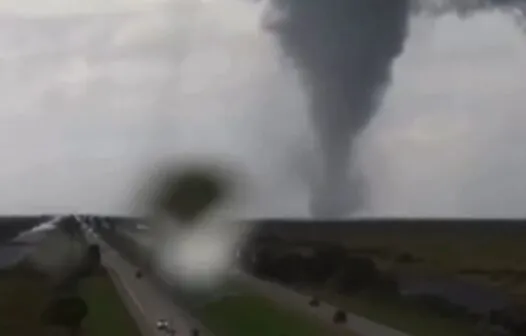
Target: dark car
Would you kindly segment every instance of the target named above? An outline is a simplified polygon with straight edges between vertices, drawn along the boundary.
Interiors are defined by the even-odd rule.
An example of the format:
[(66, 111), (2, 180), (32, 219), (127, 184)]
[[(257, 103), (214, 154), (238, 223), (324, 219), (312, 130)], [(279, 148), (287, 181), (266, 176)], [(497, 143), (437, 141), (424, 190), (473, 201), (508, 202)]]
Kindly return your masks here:
[(342, 324), (347, 322), (347, 315), (344, 311), (340, 310), (337, 310), (334, 315), (333, 318), (333, 322), (337, 324)]
[(312, 307), (318, 307), (320, 306), (320, 302), (317, 298), (313, 298), (309, 301), (309, 305)]

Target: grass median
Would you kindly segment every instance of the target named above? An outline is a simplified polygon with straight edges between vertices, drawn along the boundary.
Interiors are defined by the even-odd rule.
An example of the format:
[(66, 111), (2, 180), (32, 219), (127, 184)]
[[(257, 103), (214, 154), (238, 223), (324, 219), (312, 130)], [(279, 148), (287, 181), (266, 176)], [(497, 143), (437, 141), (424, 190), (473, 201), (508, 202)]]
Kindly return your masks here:
[(210, 303), (200, 309), (199, 314), (203, 322), (218, 336), (244, 336), (248, 335), (255, 336), (297, 335), (308, 336), (342, 335), (351, 336), (351, 334), (343, 331), (338, 333), (333, 327), (322, 323), (305, 315), (291, 311), (263, 297), (251, 294), (240, 294), (238, 295), (231, 295)]
[(348, 311), (367, 318), (378, 323), (388, 326), (406, 333), (413, 336), (473, 336), (475, 333), (474, 322), (459, 318), (452, 318), (442, 317), (415, 302), (406, 301), (393, 297), (386, 297), (364, 293), (355, 295), (352, 297), (343, 297), (330, 292), (316, 291), (310, 291), (318, 297), (324, 299), (328, 302)]
[(94, 276), (86, 280), (82, 286), (81, 293), (87, 304), (90, 310), (89, 316), (87, 318), (84, 325), (85, 335), (92, 336), (114, 336), (118, 335), (135, 336), (141, 336), (136, 323), (133, 319), (124, 305), (110, 277), (107, 274)]
[[(12, 269), (0, 271), (0, 336), (56, 336), (69, 335), (69, 331), (57, 327), (45, 326), (41, 323), (41, 315), (52, 296), (53, 291), (49, 282), (44, 275), (20, 267), (16, 267)], [(135, 322), (128, 313), (116, 291), (110, 278), (103, 271), (82, 281), (80, 292), (81, 296), (88, 305), (89, 314), (83, 322), (81, 336), (112, 336), (116, 335), (141, 336)]]

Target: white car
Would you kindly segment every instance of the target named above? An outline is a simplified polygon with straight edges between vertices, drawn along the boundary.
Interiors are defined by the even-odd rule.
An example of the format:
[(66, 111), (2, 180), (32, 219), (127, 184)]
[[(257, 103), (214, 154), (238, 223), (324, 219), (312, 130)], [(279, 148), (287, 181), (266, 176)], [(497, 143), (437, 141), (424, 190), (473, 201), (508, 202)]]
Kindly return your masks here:
[(157, 329), (160, 331), (168, 331), (170, 328), (169, 322), (165, 319), (159, 319), (156, 324)]
[(176, 330), (172, 327), (171, 327), (169, 322), (165, 319), (159, 319), (157, 322), (156, 326), (158, 330), (164, 332), (166, 335), (173, 336), (176, 334)]

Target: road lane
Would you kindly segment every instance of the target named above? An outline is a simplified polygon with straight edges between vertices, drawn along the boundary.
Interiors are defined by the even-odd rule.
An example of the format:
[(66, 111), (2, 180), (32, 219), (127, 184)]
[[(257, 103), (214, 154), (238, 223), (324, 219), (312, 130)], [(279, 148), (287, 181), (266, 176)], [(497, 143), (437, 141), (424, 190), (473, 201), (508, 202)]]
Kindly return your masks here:
[(176, 335), (186, 335), (190, 336), (192, 329), (196, 327), (201, 331), (201, 335), (208, 336), (213, 335), (174, 303), (170, 295), (156, 286), (148, 276), (144, 276), (138, 279), (135, 276), (137, 268), (132, 265), (121, 257), (117, 252), (100, 239), (97, 239), (92, 236), (88, 238), (91, 242), (99, 244), (101, 251), (102, 262), (117, 283), (119, 291), (128, 296), (122, 299), (127, 303), (134, 318), (138, 319), (138, 323), (144, 336), (156, 336), (164, 334), (156, 330), (156, 322), (160, 319), (165, 319), (169, 321), (176, 332)]
[[(301, 294), (278, 284), (259, 279), (245, 273), (239, 271), (235, 271), (238, 278), (256, 293), (274, 301), (280, 305), (289, 307), (299, 312), (305, 313), (329, 324), (333, 324), (332, 320), (335, 312), (338, 308), (329, 304), (322, 302), (318, 308), (311, 307), (308, 303), (311, 299), (311, 297)], [(410, 336), (410, 335), (351, 313), (347, 313), (347, 323), (339, 325), (356, 335), (363, 336)], [(149, 240), (142, 235), (129, 235), (137, 241), (148, 246)]]
[[(318, 307), (311, 307), (308, 303), (312, 298), (272, 282), (262, 280), (241, 272), (237, 272), (238, 278), (260, 295), (264, 296), (278, 303), (311, 315), (328, 323), (332, 323), (333, 315), (338, 308), (322, 301)], [(410, 335), (351, 313), (347, 312), (347, 322), (341, 325), (342, 328), (347, 328), (349, 331), (361, 336), (410, 336)]]

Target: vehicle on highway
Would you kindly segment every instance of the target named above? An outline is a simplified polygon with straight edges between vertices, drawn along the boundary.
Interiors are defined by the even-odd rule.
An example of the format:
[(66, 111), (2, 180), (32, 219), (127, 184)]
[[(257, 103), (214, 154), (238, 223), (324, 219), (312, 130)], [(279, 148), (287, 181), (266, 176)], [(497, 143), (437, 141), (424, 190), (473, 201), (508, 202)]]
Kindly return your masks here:
[(166, 330), (169, 326), (169, 322), (165, 319), (159, 319), (156, 324), (157, 329), (161, 331), (162, 331)]
[(176, 334), (176, 330), (172, 328), (168, 320), (164, 319), (159, 319), (156, 324), (157, 330), (163, 332), (168, 335), (173, 336)]

